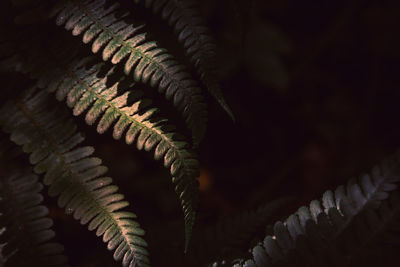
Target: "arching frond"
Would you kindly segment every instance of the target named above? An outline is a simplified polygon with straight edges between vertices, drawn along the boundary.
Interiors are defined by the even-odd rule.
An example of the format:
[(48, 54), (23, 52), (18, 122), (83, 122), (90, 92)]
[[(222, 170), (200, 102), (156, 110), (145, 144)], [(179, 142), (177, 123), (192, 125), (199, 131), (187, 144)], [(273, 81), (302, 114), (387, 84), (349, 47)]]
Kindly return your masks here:
[(149, 262), (146, 242), (142, 238), (144, 232), (135, 220), (136, 214), (120, 210), (129, 205), (122, 194), (117, 193), (118, 188), (112, 184), (112, 179), (103, 176), (108, 169), (101, 165), (101, 159), (91, 156), (95, 150), (91, 147), (81, 147), (77, 146), (84, 140), (82, 135), (76, 132), (76, 125), (70, 120), (65, 120), (69, 113), (60, 108), (52, 108), (48, 93), (32, 88), (26, 92), (17, 102), (11, 101), (3, 107), (0, 113), (0, 123), (5, 131), (11, 134), (11, 140), (22, 146), (24, 151), (30, 154), (29, 160), (35, 166), (34, 170), (38, 173), (45, 173), (44, 183), (49, 186), (49, 196), (58, 196), (58, 205), (63, 208), (82, 224), (88, 224), (89, 230), (96, 230), (96, 236), (102, 236), (109, 250), (114, 250), (114, 260), (122, 260), (123, 266), (148, 266)]
[(133, 87), (134, 83), (126, 79), (113, 79), (115, 67), (110, 69), (102, 63), (98, 64), (90, 64), (94, 59), (90, 57), (85, 59), (76, 61), (62, 68), (56, 68), (42, 76), (38, 83), (42, 87), (47, 87), (48, 91), (55, 92), (58, 100), (66, 100), (68, 106), (73, 109), (74, 116), (86, 113), (85, 120), (90, 125), (97, 124), (97, 132), (102, 133), (113, 127), (113, 138), (118, 139), (124, 136), (127, 144), (131, 144), (135, 142), (138, 149), (144, 149), (148, 151), (154, 150), (154, 156), (156, 160), (163, 159), (165, 167), (170, 170), (177, 194), (179, 195), (184, 212), (186, 231), (186, 248), (189, 241), (195, 218), (195, 211), (198, 200), (198, 185), (196, 179), (199, 175), (199, 164), (196, 156), (182, 136), (174, 132), (174, 127), (168, 124), (166, 119), (156, 117), (157, 109), (149, 107), (151, 100), (140, 99), (141, 92)]
[(179, 42), (182, 43), (186, 53), (189, 57), (191, 62), (195, 67), (203, 83), (205, 84), (209, 91), (233, 120), (234, 115), (223, 97), (216, 74), (216, 64), (215, 60), (216, 56), (215, 48), (215, 44), (209, 33), (208, 28), (204, 26), (204, 21), (195, 2), (191, 0), (132, 0), (136, 3), (140, 3), (147, 8), (151, 8), (155, 14), (159, 14), (162, 19), (168, 21), (168, 24), (172, 26), (177, 36)]
[(400, 154), (395, 157), (386, 161), (372, 170), (371, 175), (365, 175), (360, 178), (358, 183), (353, 179), (345, 186), (340, 186), (334, 191), (326, 191), (321, 200), (315, 200), (311, 202), (309, 207), (301, 207), (297, 212), (290, 216), (283, 222), (278, 221), (274, 226), (272, 235), (266, 236), (263, 242), (252, 248), (249, 259), (236, 260), (236, 266), (348, 266), (353, 256), (358, 253), (360, 246), (367, 241), (375, 237), (377, 228), (386, 223), (385, 215), (391, 212), (384, 211), (383, 216), (379, 215), (382, 207), (382, 202), (387, 200), (391, 192), (397, 188), (397, 183), (400, 179), (399, 172), (399, 164)]
[(18, 267), (27, 266), (66, 266), (67, 259), (63, 254), (64, 247), (58, 243), (50, 242), (55, 235), (54, 231), (50, 229), (53, 224), (53, 220), (47, 217), (48, 209), (42, 205), (43, 197), (40, 192), (43, 188), (42, 184), (38, 181), (38, 177), (29, 172), (14, 172), (8, 176), (3, 174), (0, 178), (0, 230), (0, 244), (5, 244), (2, 250), (2, 255), (5, 259), (5, 266), (14, 266)]
[(73, 35), (83, 35), (83, 43), (92, 43), (92, 51), (96, 53), (102, 51), (102, 59), (117, 64), (124, 60), (124, 71), (127, 76), (132, 72), (135, 80), (150, 84), (150, 86), (158, 88), (159, 93), (164, 93), (167, 99), (172, 100), (174, 104), (184, 115), (187, 125), (191, 129), (195, 145), (199, 143), (205, 133), (207, 118), (207, 108), (201, 90), (196, 83), (184, 69), (184, 67), (174, 60), (172, 55), (168, 54), (166, 50), (158, 47), (158, 43), (148, 40), (147, 34), (139, 32), (144, 25), (131, 25), (124, 20), (131, 14), (120, 9), (118, 2), (108, 6), (104, 0), (80, 1), (64, 0), (58, 2), (53, 12), (57, 17), (56, 21), (58, 25), (65, 25), (66, 30), (72, 30)]

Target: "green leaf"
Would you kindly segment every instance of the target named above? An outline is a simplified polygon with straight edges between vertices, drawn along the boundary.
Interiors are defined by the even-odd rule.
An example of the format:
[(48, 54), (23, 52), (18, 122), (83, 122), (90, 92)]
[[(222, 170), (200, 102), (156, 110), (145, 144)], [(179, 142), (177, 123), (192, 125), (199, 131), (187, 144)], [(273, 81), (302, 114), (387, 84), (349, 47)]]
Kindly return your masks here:
[(157, 14), (170, 25), (173, 29), (178, 41), (182, 44), (186, 54), (195, 68), (201, 80), (207, 88), (210, 93), (227, 113), (233, 121), (235, 120), (233, 113), (223, 97), (217, 76), (216, 69), (216, 45), (207, 28), (198, 8), (197, 3), (191, 0), (179, 1), (157, 0), (133, 0), (136, 4), (141, 4), (147, 8), (152, 9), (153, 13)]
[[(89, 230), (97, 230), (97, 236), (103, 235), (103, 241), (109, 243), (109, 249), (115, 249), (114, 260), (123, 260), (124, 266), (149, 266), (148, 253), (146, 249), (147, 244), (143, 239), (144, 232), (138, 223), (129, 219), (136, 216), (128, 213), (121, 213), (121, 209), (128, 206), (128, 202), (124, 201), (124, 196), (116, 193), (117, 188), (111, 185), (111, 178), (103, 177), (108, 168), (101, 166), (101, 160), (91, 156), (94, 148), (88, 147), (77, 147), (84, 139), (76, 135), (76, 126), (64, 118), (69, 114), (64, 109), (52, 107), (48, 93), (33, 87), (24, 94), (17, 102), (11, 101), (1, 109), (0, 123), (5, 131), (11, 134), (11, 139), (26, 147), (35, 147), (31, 143), (38, 143), (38, 148), (45, 146), (49, 154), (36, 163), (35, 170), (41, 173), (45, 172), (44, 183), (49, 186), (49, 195), (58, 197), (58, 204), (61, 208), (65, 208), (67, 214), (72, 214), (75, 219), (80, 220), (82, 224), (89, 224)], [(36, 138), (32, 133), (38, 134), (42, 138)]]

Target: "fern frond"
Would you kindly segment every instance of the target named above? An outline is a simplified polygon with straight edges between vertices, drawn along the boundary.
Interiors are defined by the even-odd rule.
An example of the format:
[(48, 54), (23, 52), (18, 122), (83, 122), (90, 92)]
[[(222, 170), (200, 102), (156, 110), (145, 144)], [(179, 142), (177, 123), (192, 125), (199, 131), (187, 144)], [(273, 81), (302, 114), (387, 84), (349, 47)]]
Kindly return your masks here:
[(88, 224), (89, 230), (96, 230), (96, 236), (102, 236), (109, 250), (114, 250), (114, 260), (122, 260), (123, 266), (148, 266), (149, 262), (146, 242), (142, 238), (144, 232), (135, 220), (136, 214), (120, 210), (129, 205), (122, 194), (116, 193), (118, 188), (111, 184), (113, 179), (103, 176), (108, 169), (101, 165), (101, 159), (91, 156), (95, 150), (91, 147), (81, 147), (77, 146), (84, 140), (82, 135), (76, 132), (76, 125), (70, 120), (65, 120), (69, 113), (59, 108), (51, 108), (49, 96), (46, 91), (39, 91), (34, 87), (26, 92), (17, 102), (11, 101), (2, 108), (0, 122), (5, 132), (11, 133), (11, 140), (22, 146), (24, 151), (30, 154), (29, 160), (35, 166), (34, 170), (38, 173), (45, 173), (44, 183), (49, 186), (49, 196), (58, 196), (58, 205), (63, 208), (82, 224)]
[(179, 42), (183, 44), (185, 52), (194, 66), (202, 81), (208, 89), (210, 93), (218, 102), (231, 118), (234, 120), (234, 115), (224, 98), (220, 88), (216, 73), (216, 64), (215, 60), (216, 56), (216, 45), (209, 33), (208, 28), (204, 26), (204, 21), (195, 2), (191, 0), (133, 0), (136, 4), (141, 4), (147, 8), (151, 8), (154, 14), (159, 14), (162, 19), (167, 21), (174, 31), (177, 36)]
[(149, 108), (150, 100), (140, 99), (140, 91), (133, 89), (134, 83), (123, 78), (114, 82), (112, 78), (116, 67), (110, 69), (102, 63), (98, 64), (89, 64), (94, 59), (90, 57), (81, 60), (75, 61), (62, 69), (56, 68), (51, 72), (47, 72), (37, 83), (42, 87), (47, 87), (47, 91), (54, 92), (59, 101), (66, 99), (67, 105), (73, 109), (73, 113), (76, 117), (86, 112), (86, 122), (90, 125), (97, 124), (97, 132), (102, 133), (113, 127), (113, 138), (118, 139), (125, 135), (125, 140), (128, 145), (135, 142), (139, 150), (143, 149), (147, 151), (154, 150), (154, 156), (156, 160), (163, 159), (165, 167), (169, 169), (184, 211), (186, 234), (186, 248), (188, 244), (195, 219), (195, 212), (198, 200), (198, 185), (196, 179), (199, 175), (199, 165), (197, 157), (183, 137), (173, 131), (174, 127), (168, 125), (166, 119), (154, 117), (159, 110), (153, 108)]
[[(52, 45), (45, 52), (41, 50), (40, 42), (32, 42), (36, 45), (29, 49), (29, 54), (24, 62), (18, 62), (20, 71), (27, 73), (33, 78), (38, 79), (38, 86), (56, 94), (56, 98), (60, 101), (66, 99), (67, 105), (73, 109), (73, 114), (77, 116), (86, 113), (86, 122), (90, 125), (97, 125), (97, 132), (102, 133), (113, 127), (113, 135), (115, 139), (119, 139), (125, 135), (126, 143), (131, 144), (135, 142), (139, 150), (144, 149), (148, 151), (154, 150), (156, 160), (163, 159), (165, 167), (169, 169), (173, 177), (176, 192), (180, 197), (184, 212), (186, 231), (185, 238), (188, 245), (195, 218), (195, 212), (198, 199), (198, 186), (195, 178), (199, 176), (197, 156), (190, 148), (184, 137), (174, 132), (174, 127), (168, 124), (166, 119), (156, 117), (158, 110), (149, 106), (151, 101), (147, 99), (139, 99), (142, 93), (136, 87), (132, 78), (124, 76), (120, 77), (116, 66), (110, 68), (109, 64), (103, 63), (94, 64), (98, 61), (94, 56), (69, 62), (75, 57), (77, 48), (74, 44), (70, 45), (71, 49), (68, 50), (69, 55), (52, 58), (51, 54), (54, 49)], [(56, 47), (62, 44), (56, 43)]]
[(55, 235), (54, 231), (50, 229), (54, 222), (48, 216), (48, 209), (42, 205), (43, 197), (40, 192), (43, 188), (42, 184), (38, 181), (38, 177), (28, 172), (15, 172), (10, 175), (0, 176), (0, 229), (5, 228), (4, 232), (0, 234), (0, 243), (6, 244), (2, 249), (2, 254), (5, 259), (5, 266), (67, 266), (67, 258), (62, 254), (64, 249), (62, 245), (53, 242), (49, 242)]
[(382, 163), (379, 167), (375, 167), (370, 175), (364, 175), (359, 180), (359, 185), (353, 179), (345, 186), (340, 186), (333, 192), (329, 190), (323, 194), (322, 200), (313, 200), (308, 207), (302, 207), (295, 213), (283, 222), (278, 221), (274, 226), (273, 235), (265, 237), (264, 241), (251, 249), (252, 256), (246, 260), (241, 260), (233, 266), (293, 266), (293, 264), (297, 266), (343, 266), (344, 260), (349, 259), (362, 242), (373, 234), (373, 231), (364, 231), (360, 233), (366, 226), (377, 218), (366, 216), (380, 207), (381, 203), (389, 197), (389, 193), (397, 188), (396, 184), (400, 179), (399, 174), (399, 164), (400, 154), (395, 157)]
[(153, 87), (157, 87), (159, 92), (165, 94), (167, 100), (172, 100), (174, 104), (184, 115), (187, 125), (191, 129), (195, 146), (199, 143), (205, 133), (207, 118), (207, 108), (201, 90), (196, 82), (190, 78), (189, 74), (184, 71), (184, 67), (174, 60), (172, 55), (168, 54), (166, 50), (158, 47), (157, 42), (149, 41), (146, 33), (140, 33), (141, 25), (134, 26), (124, 21), (130, 14), (119, 9), (119, 3), (114, 3), (107, 8), (106, 0), (80, 1), (71, 1), (67, 0), (58, 2), (53, 12), (57, 17), (56, 21), (57, 25), (65, 25), (66, 30), (72, 30), (73, 35), (83, 35), (83, 43), (92, 43), (93, 54), (102, 51), (102, 59), (117, 64), (127, 58), (124, 64), (124, 71), (127, 76), (133, 71), (134, 80), (148, 83)]

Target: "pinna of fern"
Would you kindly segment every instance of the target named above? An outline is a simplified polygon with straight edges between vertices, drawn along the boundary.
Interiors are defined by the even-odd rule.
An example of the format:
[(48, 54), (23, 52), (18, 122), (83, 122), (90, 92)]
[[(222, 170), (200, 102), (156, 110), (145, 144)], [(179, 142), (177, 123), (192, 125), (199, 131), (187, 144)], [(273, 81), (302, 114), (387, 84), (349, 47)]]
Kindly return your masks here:
[(170, 0), (134, 0), (135, 3), (139, 3), (148, 8), (152, 9), (154, 13), (159, 15), (162, 19), (167, 21), (170, 26), (173, 27), (174, 32), (179, 42), (183, 45), (186, 54), (189, 58), (191, 62), (195, 67), (198, 74), (210, 93), (234, 121), (234, 116), (223, 96), (219, 84), (216, 71), (216, 46), (208, 30), (195, 2), (191, 0), (178, 1)]
[[(400, 180), (400, 153), (394, 156), (373, 169), (370, 175), (364, 175), (359, 180), (351, 179), (346, 186), (339, 186), (334, 192), (329, 190), (324, 193), (321, 200), (313, 200), (308, 207), (303, 207), (283, 221), (276, 222), (273, 227), (273, 233), (267, 236), (242, 257), (234, 259), (228, 259), (210, 264), (210, 266), (226, 266), (227, 262), (231, 261), (231, 266), (237, 267), (242, 266), (253, 267), (273, 266), (355, 266), (359, 258), (364, 259), (369, 257), (364, 255), (370, 245), (380, 239), (389, 242), (384, 237), (385, 232), (398, 229), (398, 225), (394, 227), (389, 223), (399, 222), (399, 213), (400, 203), (397, 185)], [(392, 235), (395, 243), (400, 243), (398, 234), (395, 239)]]
[(114, 251), (114, 260), (122, 260), (123, 266), (148, 266), (149, 262), (146, 242), (142, 238), (144, 232), (135, 220), (136, 214), (120, 210), (129, 205), (122, 194), (117, 193), (118, 187), (113, 185), (111, 178), (103, 176), (108, 169), (101, 165), (100, 158), (91, 157), (94, 151), (92, 147), (82, 147), (78, 146), (84, 139), (82, 135), (76, 132), (76, 126), (68, 119), (68, 113), (60, 107), (52, 108), (49, 94), (34, 87), (24, 93), (22, 97), (16, 102), (10, 101), (2, 108), (0, 122), (5, 132), (10, 133), (12, 141), (21, 146), (26, 153), (30, 153), (29, 160), (35, 166), (34, 171), (40, 174), (44, 173), (44, 184), (49, 186), (49, 196), (58, 196), (58, 205), (70, 213), (83, 224), (88, 224), (88, 230), (96, 230), (96, 236), (103, 236), (103, 241), (107, 243), (107, 248)]
[[(51, 92), (55, 91), (57, 99), (61, 101), (66, 98), (67, 105), (73, 109), (73, 114), (77, 116), (86, 112), (85, 120), (90, 125), (94, 124), (97, 119), (97, 132), (104, 133), (108, 128), (113, 128), (113, 138), (120, 139), (123, 135), (127, 144), (135, 142), (138, 149), (149, 151), (154, 150), (154, 156), (156, 160), (163, 159), (165, 167), (169, 169), (184, 212), (186, 235), (186, 246), (187, 248), (195, 218), (195, 211), (198, 199), (198, 187), (196, 178), (199, 174), (197, 157), (194, 152), (190, 150), (189, 145), (182, 136), (174, 132), (174, 127), (168, 124), (166, 119), (157, 117), (158, 109), (149, 107), (151, 100), (138, 98), (141, 92), (136, 89), (132, 91), (132, 83), (121, 80), (114, 83), (111, 77), (116, 67), (109, 68), (103, 64), (92, 64), (90, 68), (86, 64), (94, 59), (89, 57), (82, 60), (75, 61), (62, 69), (55, 69), (61, 76), (53, 80), (45, 87)], [(45, 86), (47, 77), (54, 77), (52, 72), (48, 72), (39, 81), (40, 86)]]

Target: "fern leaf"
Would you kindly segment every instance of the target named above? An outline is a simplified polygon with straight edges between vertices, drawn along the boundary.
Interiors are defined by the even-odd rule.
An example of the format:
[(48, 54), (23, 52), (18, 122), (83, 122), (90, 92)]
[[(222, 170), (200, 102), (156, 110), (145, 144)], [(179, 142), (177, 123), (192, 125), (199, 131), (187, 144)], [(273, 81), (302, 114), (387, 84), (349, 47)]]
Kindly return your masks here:
[(43, 197), (40, 192), (43, 188), (42, 184), (38, 181), (38, 177), (28, 172), (23, 173), (19, 172), (15, 172), (10, 175), (0, 177), (0, 229), (5, 228), (4, 232), (0, 234), (0, 243), (6, 243), (2, 249), (2, 253), (5, 259), (5, 266), (66, 266), (67, 259), (62, 253), (64, 249), (62, 245), (53, 242), (49, 242), (56, 234), (50, 229), (54, 222), (47, 217), (48, 209), (42, 205)]
[(149, 262), (146, 242), (142, 238), (144, 232), (138, 223), (134, 221), (137, 215), (120, 210), (129, 205), (122, 195), (117, 193), (117, 187), (112, 185), (112, 179), (108, 177), (102, 177), (108, 169), (101, 165), (101, 159), (91, 156), (95, 150), (91, 147), (77, 147), (84, 139), (82, 135), (76, 132), (76, 127), (71, 120), (66, 120), (68, 113), (62, 109), (52, 109), (49, 100), (49, 94), (43, 91), (36, 93), (37, 89), (34, 87), (26, 92), (22, 98), (16, 103), (12, 101), (5, 105), (1, 112), (0, 122), (6, 132), (11, 133), (11, 140), (22, 146), (24, 151), (30, 154), (29, 161), (35, 165), (34, 171), (38, 173), (45, 173), (44, 183), (49, 186), (49, 196), (58, 196), (58, 205), (63, 208), (82, 224), (88, 224), (89, 230), (96, 230), (96, 236), (103, 236), (103, 241), (107, 243), (107, 248), (114, 251), (114, 260), (122, 260), (123, 266), (148, 266)]
[(111, 77), (114, 73), (115, 67), (110, 69), (102, 63), (93, 65), (89, 69), (88, 64), (94, 60), (90, 57), (85, 59), (72, 62), (69, 66), (64, 67), (64, 70), (57, 68), (43, 76), (37, 83), (42, 87), (47, 87), (48, 91), (55, 92), (59, 101), (66, 99), (67, 105), (73, 109), (73, 114), (77, 116), (86, 112), (86, 122), (91, 125), (97, 121), (97, 132), (102, 133), (113, 127), (113, 138), (118, 139), (125, 135), (125, 140), (128, 145), (135, 142), (139, 150), (144, 149), (148, 151), (154, 150), (154, 159), (164, 159), (164, 166), (169, 169), (176, 187), (176, 191), (180, 198), (184, 213), (186, 232), (186, 248), (189, 241), (195, 218), (195, 211), (198, 200), (198, 185), (195, 178), (199, 176), (199, 164), (196, 156), (182, 136), (173, 132), (173, 127), (167, 124), (167, 120), (162, 118), (156, 118), (157, 110), (153, 108), (149, 108), (150, 100), (140, 99), (140, 91), (131, 89), (134, 83), (123, 78), (115, 82)]
[(179, 42), (182, 43), (186, 53), (189, 57), (191, 62), (195, 67), (199, 75), (201, 80), (205, 85), (213, 96), (232, 119), (234, 121), (234, 116), (231, 110), (225, 100), (220, 89), (216, 73), (216, 64), (215, 60), (216, 56), (215, 48), (215, 44), (208, 31), (208, 28), (204, 26), (204, 22), (199, 12), (195, 2), (190, 0), (179, 1), (173, 0), (134, 0), (135, 3), (139, 3), (147, 8), (151, 8), (154, 13), (160, 15), (162, 19), (167, 21), (173, 28), (177, 36)]
[(320, 201), (316, 200), (312, 201), (309, 207), (302, 207), (283, 222), (278, 221), (274, 226), (273, 235), (266, 236), (264, 241), (251, 249), (251, 255), (246, 259), (241, 259), (233, 266), (293, 266), (293, 263), (297, 266), (343, 266), (344, 260), (349, 258), (365, 239), (373, 235), (373, 231), (365, 231), (359, 235), (354, 235), (374, 221), (376, 222), (377, 217), (368, 217), (364, 214), (376, 211), (389, 196), (390, 192), (396, 189), (396, 184), (400, 179), (398, 173), (400, 154), (396, 158), (386, 161), (380, 166), (373, 169), (371, 175), (365, 175), (359, 179), (358, 185), (355, 180), (351, 180), (346, 186), (340, 186), (334, 191), (326, 191)]
[(207, 118), (206, 104), (197, 83), (191, 79), (189, 74), (184, 71), (184, 67), (178, 64), (166, 50), (158, 47), (156, 42), (148, 41), (147, 33), (139, 33), (143, 25), (134, 26), (124, 21), (130, 14), (119, 9), (119, 4), (115, 3), (106, 8), (106, 0), (95, 0), (91, 1), (59, 1), (53, 12), (57, 17), (56, 21), (58, 25), (64, 25), (67, 30), (72, 30), (73, 35), (83, 35), (83, 43), (92, 43), (93, 54), (102, 51), (102, 59), (117, 64), (127, 59), (124, 64), (124, 71), (127, 76), (132, 72), (135, 80), (148, 83), (153, 87), (158, 87), (158, 91), (165, 94), (167, 100), (172, 100), (174, 104), (184, 115), (188, 126), (191, 129), (195, 145), (199, 143), (205, 133)]

